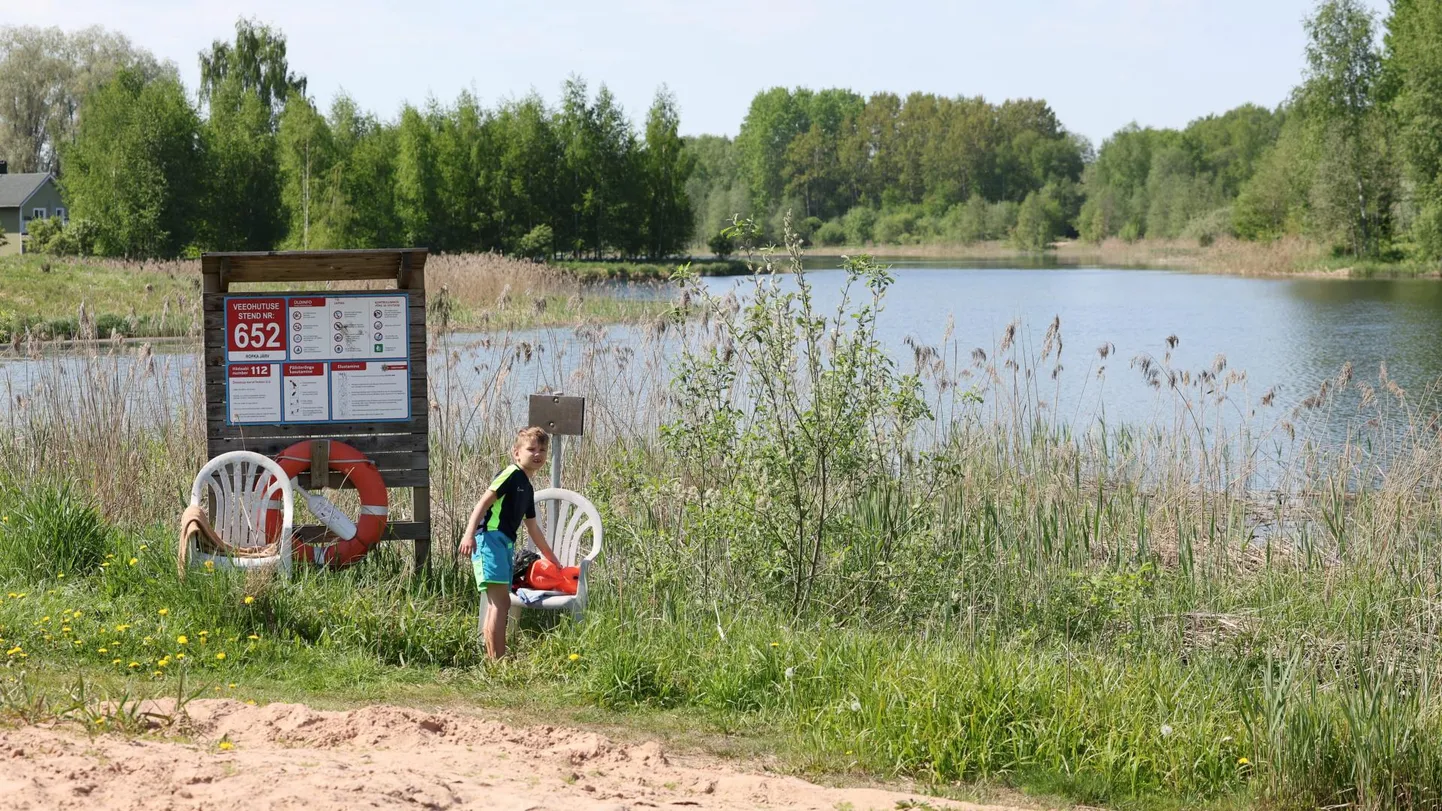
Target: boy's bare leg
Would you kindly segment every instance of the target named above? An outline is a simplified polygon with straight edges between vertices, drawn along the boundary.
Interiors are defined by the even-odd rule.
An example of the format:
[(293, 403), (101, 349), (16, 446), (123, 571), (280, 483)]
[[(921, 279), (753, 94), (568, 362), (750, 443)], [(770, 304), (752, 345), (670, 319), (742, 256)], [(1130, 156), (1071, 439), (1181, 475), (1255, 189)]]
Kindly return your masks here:
[(510, 603), (510, 594), (508, 586), (502, 583), (487, 583), (486, 588), (486, 598), (489, 604), (484, 631), (485, 641), (488, 657), (497, 660), (506, 654), (506, 634)]

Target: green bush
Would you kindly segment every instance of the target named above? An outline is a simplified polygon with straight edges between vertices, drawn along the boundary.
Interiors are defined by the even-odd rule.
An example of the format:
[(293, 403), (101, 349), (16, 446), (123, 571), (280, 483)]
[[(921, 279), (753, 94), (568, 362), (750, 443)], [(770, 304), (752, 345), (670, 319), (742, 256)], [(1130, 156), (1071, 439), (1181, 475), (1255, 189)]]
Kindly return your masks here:
[(858, 206), (848, 211), (843, 220), (848, 242), (854, 245), (864, 245), (873, 240), (873, 230), (876, 224), (878, 216), (875, 210), (862, 206)]
[(912, 233), (917, 221), (917, 217), (911, 213), (903, 211), (890, 213), (879, 218), (875, 226), (874, 236), (876, 242), (888, 244), (900, 244)]
[(728, 234), (723, 231), (712, 236), (707, 242), (707, 246), (712, 253), (720, 260), (727, 260), (735, 251), (736, 247), (734, 239)]
[(543, 259), (553, 254), (554, 232), (550, 225), (542, 224), (536, 226), (517, 242), (516, 253), (523, 257), (533, 259)]
[(27, 238), (26, 253), (55, 253), (53, 244), (63, 231), (64, 225), (60, 217), (51, 217), (46, 219), (30, 220), (27, 225)]
[(84, 574), (97, 568), (104, 560), (111, 531), (89, 498), (79, 493), (68, 483), (56, 484), (33, 484), (17, 494), (15, 502), (0, 524), (0, 577), (12, 580), (40, 580), (66, 574)]
[(825, 246), (837, 246), (845, 244), (847, 236), (845, 227), (836, 219), (823, 224), (817, 231), (815, 235), (815, 241), (819, 244)]

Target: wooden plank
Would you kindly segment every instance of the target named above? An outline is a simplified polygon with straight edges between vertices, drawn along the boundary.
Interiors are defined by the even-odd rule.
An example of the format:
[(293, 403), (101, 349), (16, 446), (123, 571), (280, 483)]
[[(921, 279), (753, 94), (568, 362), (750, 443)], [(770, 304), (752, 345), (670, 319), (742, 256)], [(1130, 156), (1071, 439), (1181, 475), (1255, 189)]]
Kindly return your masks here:
[[(395, 435), (315, 436), (316, 439), (335, 439), (352, 446), (362, 453), (405, 453), (422, 454), (428, 452), (429, 435), (422, 432)], [(303, 439), (290, 436), (281, 437), (248, 436), (244, 437), (208, 437), (208, 447), (224, 447), (228, 450), (252, 449), (260, 446), (284, 448)]]
[[(382, 470), (381, 474), (387, 488), (430, 487), (429, 470)], [(321, 486), (333, 489), (354, 488), (350, 478), (332, 470), (329, 475), (329, 480)], [(304, 471), (295, 478), (304, 487), (311, 490), (320, 489), (313, 486), (313, 481), (308, 471)]]
[(413, 549), (415, 572), (428, 572), (431, 549), (430, 524), (430, 500), (429, 487), (416, 487), (412, 489), (413, 515), (416, 522), (427, 527), (425, 537), (416, 537)]
[[(429, 534), (429, 522), (407, 521), (405, 522), (388, 522), (381, 541), (395, 540), (413, 540), (419, 537)], [(328, 536), (328, 529), (322, 525), (302, 525), (294, 527), (294, 539), (299, 542), (312, 543), (325, 540)]]
[[(428, 449), (415, 447), (380, 450), (364, 447), (365, 442), (348, 442), (343, 437), (342, 442), (353, 447), (372, 461), (381, 470), (395, 470), (409, 468), (423, 470), (428, 468)], [(293, 444), (281, 439), (239, 442), (230, 440), (215, 440), (207, 444), (207, 450), (226, 452), (234, 450), (246, 450), (274, 457)]]
[(284, 425), (251, 425), (229, 426), (222, 423), (208, 424), (207, 433), (209, 438), (268, 438), (287, 439), (290, 443), (313, 437), (327, 436), (339, 438), (378, 435), (426, 434), (428, 430), (428, 419), (423, 415), (414, 415), (411, 421), (392, 423), (331, 423)]
[(239, 252), (206, 254), (202, 256), (202, 269), (222, 268), (221, 276), (223, 284), (282, 281), (308, 281), (395, 280), (404, 254), (412, 267), (424, 267), (426, 249), (405, 249), (401, 250), (263, 252)]
[(312, 440), (310, 444), (311, 450), (311, 458), (310, 473), (313, 481), (319, 479), (327, 474), (329, 467), (329, 442), (321, 440)]

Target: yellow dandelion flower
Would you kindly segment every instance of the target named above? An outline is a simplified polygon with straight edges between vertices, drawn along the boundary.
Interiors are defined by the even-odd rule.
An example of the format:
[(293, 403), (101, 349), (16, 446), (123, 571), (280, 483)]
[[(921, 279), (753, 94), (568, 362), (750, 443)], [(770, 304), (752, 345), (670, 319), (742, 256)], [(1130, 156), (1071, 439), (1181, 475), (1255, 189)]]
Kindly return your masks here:
[(211, 560), (206, 560), (203, 565), (205, 569), (209, 570), (213, 570), (215, 566), (214, 562)]
[(6, 656), (13, 656), (23, 652), (21, 647), (15, 646), (6, 651)]
[(139, 546), (139, 551), (144, 551), (148, 549), (148, 545), (143, 544)]
[(218, 652), (215, 657), (218, 660), (222, 660), (226, 659), (226, 652)]
[(82, 615), (82, 611), (78, 610), (76, 610), (71, 614), (75, 618), (80, 618)]
[(42, 617), (41, 622), (49, 622), (51, 619), (50, 615), (45, 615), (47, 616)]
[(218, 693), (221, 692), (222, 688), (218, 685), (216, 685), (213, 689), (213, 691)]
[(64, 571), (57, 574), (57, 579), (64, 579), (66, 575), (65, 575)]
[(169, 667), (171, 660), (167, 656), (157, 662), (157, 666), (161, 668)]
[(112, 660), (112, 665), (119, 665), (123, 663), (123, 659), (116, 659)]
[(181, 645), (188, 644), (188, 637), (185, 635), (180, 635), (176, 637), (176, 642)]
[(174, 658), (178, 661), (186, 659), (186, 654), (182, 653), (177, 653)]
[(71, 626), (67, 625), (62, 625), (62, 629), (61, 629), (63, 633), (71, 633)]
[(155, 670), (152, 675), (155, 677), (159, 677), (163, 676), (163, 672), (159, 670)]
[(253, 700), (248, 700), (244, 703), (249, 706), (257, 706), (257, 702)]
[(106, 557), (107, 560), (112, 559), (114, 559), (115, 555), (113, 554), (107, 554)]
[(253, 604), (255, 602), (255, 598), (250, 595), (246, 595), (243, 602), (247, 605)]
[(769, 646), (773, 648), (779, 647), (779, 642), (778, 642), (772, 641)]
[(582, 657), (577, 653), (572, 653), (568, 656), (568, 660), (573, 662), (578, 660)]
[(168, 615), (170, 612), (168, 608), (162, 608), (158, 610), (158, 615), (163, 617)]
[(233, 749), (233, 744), (229, 741), (222, 741), (217, 747), (222, 751), (229, 751)]
[(260, 638), (258, 635), (252, 634), (247, 637), (250, 640), (259, 640)]
[(139, 563), (138, 558), (133, 557), (129, 559), (128, 564), (133, 567)]
[(1249, 759), (1245, 757), (1239, 757), (1237, 760), (1237, 764), (1242, 766), (1249, 765), (1250, 763)]
[(234, 689), (238, 686), (237, 685), (236, 683), (229, 683), (227, 686), (228, 689)]
[(97, 652), (101, 654), (105, 654), (109, 652), (107, 648), (102, 647), (97, 650)]
[(131, 669), (135, 669), (140, 667), (140, 662), (132, 661), (126, 666)]

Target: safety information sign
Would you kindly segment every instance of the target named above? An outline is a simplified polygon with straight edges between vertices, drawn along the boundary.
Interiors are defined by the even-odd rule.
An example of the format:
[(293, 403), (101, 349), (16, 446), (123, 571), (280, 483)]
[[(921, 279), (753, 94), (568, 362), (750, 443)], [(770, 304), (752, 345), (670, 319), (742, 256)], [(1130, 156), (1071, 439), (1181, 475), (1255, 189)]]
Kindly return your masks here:
[(274, 423), (282, 420), (278, 364), (230, 364), (227, 369), (227, 416), (230, 423)]
[(309, 423), (335, 421), (402, 421), (410, 419), (409, 310), (409, 296), (403, 292), (382, 295), (284, 296), (270, 295), (226, 296), (225, 303), (227, 422), (231, 424)]
[(368, 421), (406, 419), (409, 411), (409, 371), (407, 363), (368, 362), (336, 362), (331, 364), (332, 419), (350, 421)]

